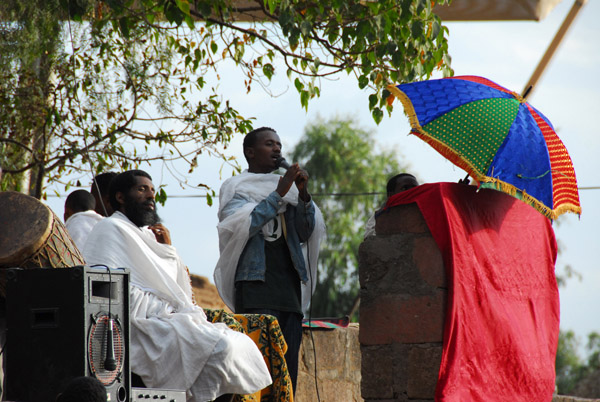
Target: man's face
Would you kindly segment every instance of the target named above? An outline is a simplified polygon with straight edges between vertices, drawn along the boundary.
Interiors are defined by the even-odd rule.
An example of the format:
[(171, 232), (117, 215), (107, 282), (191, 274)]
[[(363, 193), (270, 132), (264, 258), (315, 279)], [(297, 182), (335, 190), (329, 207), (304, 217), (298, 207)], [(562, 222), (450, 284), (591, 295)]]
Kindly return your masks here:
[(272, 131), (262, 131), (257, 134), (256, 143), (251, 147), (246, 150), (248, 158), (249, 168), (248, 170), (253, 173), (269, 173), (277, 169), (277, 161), (281, 156), (281, 149), (282, 147), (280, 139), (278, 135)]
[(155, 196), (155, 189), (151, 180), (142, 176), (136, 176), (136, 184), (127, 193), (123, 195), (123, 202), (121, 203), (124, 214), (135, 224), (139, 227), (155, 225), (161, 221), (156, 211)]
[(396, 184), (394, 190), (394, 194), (405, 191), (418, 186), (419, 184), (415, 177), (409, 176), (402, 176), (396, 180)]

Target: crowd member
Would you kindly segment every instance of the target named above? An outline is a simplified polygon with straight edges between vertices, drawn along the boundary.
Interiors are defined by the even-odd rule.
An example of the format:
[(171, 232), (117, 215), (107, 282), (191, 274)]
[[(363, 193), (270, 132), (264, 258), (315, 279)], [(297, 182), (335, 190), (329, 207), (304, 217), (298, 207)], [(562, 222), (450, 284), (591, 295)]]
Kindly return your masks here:
[[(248, 169), (224, 182), (220, 190), (219, 201), (219, 224), (220, 258), (215, 269), (215, 283), (224, 302), (237, 313), (269, 314), (277, 318), (288, 347), (285, 357), (294, 391), (296, 387), (299, 348), (301, 343), (303, 310), (308, 303), (316, 282), (317, 259), (320, 242), (325, 232), (322, 216), (308, 192), (308, 174), (296, 164), (290, 166), (283, 177), (272, 173), (277, 169), (281, 158), (281, 144), (279, 136), (272, 128), (263, 127), (250, 132), (244, 139), (244, 154), (248, 163)], [(306, 245), (310, 253), (308, 265), (303, 255), (302, 244)]]
[(150, 176), (142, 170), (132, 170), (120, 174), (112, 180), (110, 191), (110, 202), (115, 212), (109, 217), (98, 223), (90, 235), (83, 251), (84, 256), (89, 265), (99, 264), (111, 267), (126, 267), (130, 269), (130, 307), (131, 343), (130, 362), (132, 372), (140, 376), (146, 387), (168, 389), (183, 389), (188, 391), (188, 402), (202, 402), (222, 398), (231, 398), (231, 394), (244, 394), (253, 393), (271, 384), (271, 377), (261, 354), (252, 340), (244, 334), (232, 330), (222, 323), (213, 324), (207, 321), (204, 311), (193, 302), (192, 290), (188, 271), (171, 242), (169, 231), (161, 222), (156, 211), (155, 190)]
[(114, 172), (106, 172), (95, 176), (92, 182), (90, 191), (96, 201), (95, 211), (104, 217), (112, 215), (113, 209), (109, 200), (109, 190), (112, 179), (118, 175)]
[(75, 378), (68, 383), (63, 392), (57, 395), (56, 402), (107, 402), (107, 390), (98, 378), (81, 376)]
[[(388, 198), (396, 194), (410, 189), (419, 186), (418, 180), (412, 174), (406, 173), (400, 173), (389, 179), (386, 186), (386, 194)], [(381, 210), (381, 208), (371, 215), (366, 224), (364, 238), (376, 235), (375, 225), (376, 223), (376, 217)]]
[(68, 195), (64, 207), (64, 217), (65, 225), (70, 235), (78, 249), (82, 250), (89, 234), (93, 228), (103, 217), (94, 211), (95, 205), (95, 199), (87, 190), (75, 190)]

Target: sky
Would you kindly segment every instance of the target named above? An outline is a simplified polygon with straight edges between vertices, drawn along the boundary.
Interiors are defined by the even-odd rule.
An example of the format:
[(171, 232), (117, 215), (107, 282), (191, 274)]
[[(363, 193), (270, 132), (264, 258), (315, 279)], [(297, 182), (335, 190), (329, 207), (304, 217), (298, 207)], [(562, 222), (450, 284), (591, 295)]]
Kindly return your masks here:
[[(376, 141), (374, 147), (396, 150), (400, 160), (410, 164), (411, 170), (423, 183), (450, 181), (454, 183), (466, 175), (415, 136), (409, 135), (410, 127), (398, 101), (391, 117), (386, 116), (380, 126), (374, 123), (368, 110), (368, 92), (359, 90), (354, 79), (346, 77), (322, 82), (320, 98), (311, 101), (307, 112), (302, 108), (295, 87), (286, 79), (284, 69), (273, 82), (271, 88), (276, 97), (272, 97), (258, 88), (247, 95), (239, 73), (233, 68), (219, 70), (221, 77), (220, 90), (245, 117), (255, 116), (254, 127), (269, 126), (277, 130), (282, 140), (284, 157), (301, 138), (305, 126), (319, 118), (353, 117), (361, 128), (374, 131)], [(597, 40), (600, 36), (600, 0), (590, 0), (581, 10), (528, 100), (551, 121), (571, 156), (580, 188), (600, 186), (600, 135), (595, 118), (600, 111), (600, 46)], [(449, 22), (444, 24), (449, 28), (449, 50), (455, 75), (480, 75), (517, 92), (521, 92), (573, 4), (571, 0), (563, 0), (544, 20), (516, 22)], [(564, 214), (553, 224), (561, 251), (556, 267), (557, 274), (561, 274), (568, 263), (583, 277), (581, 281), (575, 278), (568, 280), (566, 287), (560, 289), (561, 329), (574, 331), (583, 344), (591, 331), (600, 332), (600, 315), (594, 311), (600, 304), (600, 269), (597, 252), (600, 242), (600, 189), (580, 189), (582, 215)], [(218, 257), (217, 218), (217, 202), (210, 208), (202, 197), (202, 189), (181, 188), (162, 165), (140, 166), (152, 175), (155, 186), (164, 185), (168, 194), (172, 196), (158, 212), (171, 232), (173, 242), (192, 273), (211, 278)], [(231, 175), (231, 169), (216, 160), (202, 159), (198, 168), (189, 178), (191, 183), (206, 183), (217, 191), (223, 181)], [(55, 188), (63, 197), (50, 197), (47, 204), (62, 218), (66, 193), (63, 188)], [(239, 135), (229, 146), (245, 168)]]

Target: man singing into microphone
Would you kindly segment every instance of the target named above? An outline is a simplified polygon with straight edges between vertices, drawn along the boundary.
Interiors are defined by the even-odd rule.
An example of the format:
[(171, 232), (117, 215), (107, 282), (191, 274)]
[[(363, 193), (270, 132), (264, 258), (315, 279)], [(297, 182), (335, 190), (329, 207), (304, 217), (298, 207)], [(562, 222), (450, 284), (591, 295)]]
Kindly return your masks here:
[[(290, 166), (281, 162), (281, 141), (274, 129), (262, 127), (247, 134), (243, 142), (244, 154), (248, 164), (248, 169), (224, 182), (220, 190), (219, 201), (219, 226), (220, 258), (215, 269), (214, 278), (221, 297), (228, 306), (237, 313), (273, 314), (278, 320), (288, 347), (285, 357), (295, 393), (298, 365), (298, 354), (301, 342), (303, 310), (307, 307), (316, 282), (317, 260), (320, 242), (326, 232), (320, 212), (312, 200), (307, 188), (308, 174), (295, 163)], [(288, 168), (284, 176), (270, 173), (281, 166)]]

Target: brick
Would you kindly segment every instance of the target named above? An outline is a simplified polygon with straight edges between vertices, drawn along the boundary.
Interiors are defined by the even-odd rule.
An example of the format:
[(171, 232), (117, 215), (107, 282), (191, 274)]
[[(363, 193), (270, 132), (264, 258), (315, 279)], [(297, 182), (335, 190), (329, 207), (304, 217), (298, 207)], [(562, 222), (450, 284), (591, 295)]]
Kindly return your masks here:
[(442, 341), (447, 292), (443, 290), (436, 290), (433, 294), (426, 296), (411, 297), (404, 295), (396, 295), (384, 296), (367, 303), (362, 303), (360, 311), (360, 327), (359, 340), (362, 345), (383, 345), (395, 342), (406, 343), (416, 343), (437, 342)]
[(435, 395), (435, 390), (437, 383), (439, 370), (441, 362), (442, 350), (442, 343), (435, 345), (420, 345), (411, 347), (408, 356), (408, 370), (410, 374), (408, 381), (407, 391), (409, 399), (428, 399), (433, 400)]
[(362, 376), (361, 387), (361, 396), (365, 399), (388, 399), (393, 397), (393, 385), (394, 377), (392, 356), (393, 358), (392, 348), (389, 346), (380, 346), (374, 347), (361, 347), (362, 356), (361, 369)]
[(414, 246), (412, 256), (414, 262), (420, 274), (420, 276), (425, 282), (434, 287), (447, 288), (446, 274), (442, 256), (436, 243), (432, 237), (421, 237), (414, 240)]
[(412, 204), (401, 205), (390, 208), (376, 218), (376, 230), (377, 236), (394, 234), (406, 232), (411, 233), (427, 233), (429, 230), (423, 217), (416, 203), (410, 203)]

